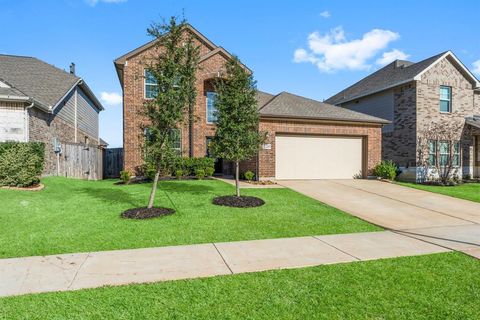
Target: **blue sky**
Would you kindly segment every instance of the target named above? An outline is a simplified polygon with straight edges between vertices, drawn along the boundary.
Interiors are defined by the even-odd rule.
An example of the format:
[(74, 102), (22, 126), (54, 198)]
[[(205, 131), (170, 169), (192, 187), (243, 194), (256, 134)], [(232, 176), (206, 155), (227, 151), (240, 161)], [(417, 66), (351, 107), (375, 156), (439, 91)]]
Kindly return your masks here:
[(150, 23), (172, 15), (180, 15), (183, 9), (189, 22), (216, 44), (239, 56), (254, 72), (259, 89), (273, 93), (286, 91), (320, 100), (325, 99), (372, 72), (394, 58), (407, 58), (413, 61), (418, 61), (443, 51), (451, 50), (473, 71), (480, 75), (480, 44), (477, 25), (480, 1), (280, 1), (198, 1), (168, 0), (151, 1), (131, 0), (74, 0), (38, 1), (0, 0), (0, 53), (34, 56), (64, 69), (72, 62), (76, 62), (78, 75), (85, 79), (97, 96), (103, 99), (106, 109), (101, 115), (101, 136), (114, 147), (122, 145), (122, 118), (121, 105), (116, 97), (121, 91), (113, 64), (114, 59), (148, 41), (146, 29)]

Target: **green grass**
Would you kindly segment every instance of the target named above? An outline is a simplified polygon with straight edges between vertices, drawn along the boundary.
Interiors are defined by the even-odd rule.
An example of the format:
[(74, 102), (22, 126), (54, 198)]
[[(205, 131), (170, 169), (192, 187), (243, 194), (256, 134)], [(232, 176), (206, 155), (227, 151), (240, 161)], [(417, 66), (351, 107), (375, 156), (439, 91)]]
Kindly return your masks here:
[(121, 212), (129, 208), (147, 206), (151, 184), (115, 185), (113, 180), (87, 181), (59, 178), (44, 178), (46, 188), (39, 192), (0, 190), (0, 258), (78, 252), (188, 244), (214, 242), (327, 234), (375, 231), (380, 229), (359, 219), (288, 189), (250, 189), (242, 191), (246, 195), (254, 195), (262, 198), (267, 202), (263, 207), (243, 209), (216, 206), (210, 203), (215, 196), (233, 194), (234, 187), (223, 182), (214, 180), (192, 181), (166, 181), (161, 183), (156, 198), (156, 205), (173, 207), (178, 211), (174, 215), (148, 220), (126, 220), (120, 218)]
[(361, 262), (314, 267), (302, 269), (272, 271), (210, 278), (104, 288), (4, 298), (0, 299), (0, 318), (11, 319), (303, 319), (478, 319), (480, 314), (480, 261), (458, 253), (447, 253), (433, 255)]
[(410, 187), (418, 189), (446, 195), (471, 201), (480, 202), (480, 183), (468, 183), (456, 186), (434, 186), (426, 185), (411, 183), (399, 183), (399, 184)]

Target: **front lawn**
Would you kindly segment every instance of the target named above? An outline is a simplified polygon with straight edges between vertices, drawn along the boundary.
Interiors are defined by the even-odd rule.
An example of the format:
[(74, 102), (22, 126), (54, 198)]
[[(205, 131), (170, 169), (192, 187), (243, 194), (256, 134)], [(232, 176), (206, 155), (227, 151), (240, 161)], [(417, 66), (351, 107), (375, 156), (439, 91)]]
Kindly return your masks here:
[(272, 271), (210, 278), (84, 290), (73, 292), (62, 292), (4, 298), (0, 299), (0, 318), (9, 319), (302, 319), (478, 319), (480, 312), (480, 261), (458, 253), (441, 254), (314, 267), (302, 269)]
[(115, 185), (113, 180), (95, 181), (85, 181), (53, 177), (42, 180), (47, 187), (39, 192), (0, 190), (0, 258), (120, 249), (255, 239), (372, 231), (380, 229), (359, 219), (288, 189), (243, 189), (244, 195), (253, 195), (264, 199), (266, 203), (263, 207), (243, 209), (216, 206), (210, 203), (215, 196), (233, 194), (234, 187), (218, 180), (188, 181), (165, 181), (160, 184), (155, 204), (175, 208), (177, 214), (149, 220), (126, 220), (120, 218), (121, 212), (132, 207), (147, 206), (151, 184)]
[(461, 185), (453, 186), (436, 186), (426, 185), (411, 183), (399, 183), (399, 184), (410, 187), (418, 189), (446, 195), (471, 201), (480, 202), (480, 183), (466, 183)]

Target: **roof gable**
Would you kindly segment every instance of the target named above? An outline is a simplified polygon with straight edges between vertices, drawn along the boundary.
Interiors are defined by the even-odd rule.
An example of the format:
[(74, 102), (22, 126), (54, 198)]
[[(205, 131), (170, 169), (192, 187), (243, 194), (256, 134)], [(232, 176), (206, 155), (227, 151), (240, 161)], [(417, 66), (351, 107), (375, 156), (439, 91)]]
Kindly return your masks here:
[[(222, 55), (225, 59), (231, 59), (232, 55), (226, 50), (222, 47), (216, 45), (197, 30), (189, 24), (186, 25), (187, 30), (193, 34), (197, 39), (207, 47), (209, 51), (205, 54), (200, 57), (199, 64), (218, 54)], [(114, 64), (116, 69), (117, 75), (123, 88), (123, 68), (127, 63), (128, 60), (140, 54), (153, 47), (157, 44), (158, 40), (159, 39), (155, 39), (129, 52), (114, 60)], [(242, 64), (243, 67), (250, 72), (252, 71), (246, 66)]]
[[(129, 52), (114, 60), (115, 65), (121, 65), (125, 64), (127, 60), (155, 46), (159, 39), (155, 39)], [(217, 46), (192, 26), (188, 23), (185, 28), (190, 32), (199, 40), (205, 44), (208, 48), (212, 50), (218, 47)]]
[(423, 75), (440, 61), (445, 58), (451, 58), (454, 62), (470, 80), (475, 87), (480, 85), (478, 81), (475, 77), (451, 51), (447, 51), (416, 63), (405, 61), (397, 60), (389, 64), (366, 77), (349, 87), (343, 90), (326, 100), (330, 104), (340, 104), (372, 94), (379, 92), (413, 81), (420, 80)]

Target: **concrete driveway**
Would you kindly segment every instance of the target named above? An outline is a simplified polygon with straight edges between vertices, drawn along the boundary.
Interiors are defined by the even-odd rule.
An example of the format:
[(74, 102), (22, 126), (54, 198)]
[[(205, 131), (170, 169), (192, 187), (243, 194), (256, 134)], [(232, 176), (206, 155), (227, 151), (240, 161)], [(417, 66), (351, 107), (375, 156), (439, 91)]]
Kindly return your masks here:
[(480, 256), (480, 203), (473, 202), (384, 182), (369, 180), (284, 180), (277, 183), (349, 213), (362, 219), (383, 227), (390, 229), (427, 241), (474, 255)]

